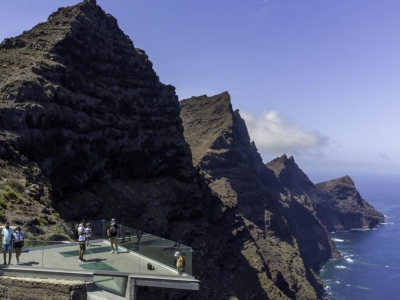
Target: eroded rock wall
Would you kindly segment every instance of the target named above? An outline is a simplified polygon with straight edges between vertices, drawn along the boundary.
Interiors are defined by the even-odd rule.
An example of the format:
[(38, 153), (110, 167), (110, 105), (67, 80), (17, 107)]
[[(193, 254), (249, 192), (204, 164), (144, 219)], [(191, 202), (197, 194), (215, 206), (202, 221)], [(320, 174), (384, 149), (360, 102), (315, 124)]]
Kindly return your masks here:
[[(258, 269), (260, 281), (267, 280), (272, 281), (282, 294), (289, 299), (313, 299), (323, 296), (322, 286), (310, 269), (305, 266), (300, 254), (297, 239), (292, 234), (291, 228), (283, 214), (284, 210), (280, 201), (274, 194), (269, 191), (263, 182), (271, 172), (264, 166), (255, 146), (250, 140), (244, 121), (240, 117), (239, 111), (232, 111), (229, 93), (225, 92), (221, 94), (210, 97), (205, 96), (195, 97), (181, 101), (182, 117), (185, 130), (184, 135), (192, 150), (194, 164), (200, 171), (211, 190), (221, 198), (223, 206), (235, 209), (242, 218), (254, 242), (258, 255), (244, 252), (245, 258), (250, 262), (254, 262)], [(307, 210), (304, 218), (310, 217), (311, 213)], [(271, 295), (266, 289), (266, 295), (272, 299)], [(314, 254), (320, 250), (312, 249)], [(323, 228), (320, 224), (323, 236)]]
[(46, 299), (69, 300), (87, 300), (87, 288), (85, 282), (77, 281), (32, 278), (18, 277), (14, 277), (0, 276), (0, 299), (5, 300), (23, 299), (28, 300), (41, 300)]

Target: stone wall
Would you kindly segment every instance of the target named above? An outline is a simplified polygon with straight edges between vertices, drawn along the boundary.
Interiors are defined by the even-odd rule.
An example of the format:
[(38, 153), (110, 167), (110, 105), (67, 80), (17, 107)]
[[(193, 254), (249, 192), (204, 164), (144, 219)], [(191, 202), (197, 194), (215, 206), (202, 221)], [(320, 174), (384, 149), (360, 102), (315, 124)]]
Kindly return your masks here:
[(86, 283), (82, 281), (74, 281), (50, 279), (28, 278), (21, 278), (2, 276), (0, 278), (0, 300), (14, 300), (18, 299), (31, 300), (48, 300), (52, 299), (63, 300), (81, 300), (87, 299), (87, 292)]

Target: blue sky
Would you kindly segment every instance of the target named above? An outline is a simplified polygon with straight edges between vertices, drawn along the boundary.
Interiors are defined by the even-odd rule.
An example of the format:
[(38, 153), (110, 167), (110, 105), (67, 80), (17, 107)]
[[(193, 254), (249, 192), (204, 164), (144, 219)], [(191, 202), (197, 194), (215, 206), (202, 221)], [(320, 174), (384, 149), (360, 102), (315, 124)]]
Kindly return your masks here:
[[(129, 35), (135, 46), (145, 50), (162, 82), (174, 85), (180, 99), (206, 94), (210, 96), (225, 91), (231, 94), (234, 109), (239, 109), (265, 162), (283, 154), (294, 155), (297, 163), (306, 173), (321, 170), (333, 170), (344, 175), (360, 171), (398, 172), (400, 165), (399, 111), (400, 79), (400, 0), (337, 0), (333, 1), (315, 0), (203, 0), (199, 1), (177, 0), (148, 0), (144, 1), (124, 0), (96, 0), (102, 8), (116, 17), (122, 30)], [(78, 1), (62, 0), (14, 0), (0, 2), (0, 40), (16, 35), (47, 19), (48, 15), (59, 7), (73, 5)]]

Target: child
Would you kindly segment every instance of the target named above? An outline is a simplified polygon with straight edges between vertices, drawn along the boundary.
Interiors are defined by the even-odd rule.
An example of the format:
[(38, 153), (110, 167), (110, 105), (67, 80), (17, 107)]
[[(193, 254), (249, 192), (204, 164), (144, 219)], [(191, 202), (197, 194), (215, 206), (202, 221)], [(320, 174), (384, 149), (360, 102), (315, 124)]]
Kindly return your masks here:
[(92, 233), (91, 227), (90, 223), (87, 223), (86, 226), (86, 245), (87, 247), (91, 246), (90, 243), (90, 241)]

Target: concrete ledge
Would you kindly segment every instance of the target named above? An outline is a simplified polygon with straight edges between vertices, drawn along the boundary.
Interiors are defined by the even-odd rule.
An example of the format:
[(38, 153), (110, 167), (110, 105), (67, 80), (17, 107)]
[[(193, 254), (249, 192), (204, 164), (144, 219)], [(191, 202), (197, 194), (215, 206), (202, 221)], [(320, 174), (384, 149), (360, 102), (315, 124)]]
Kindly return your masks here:
[(47, 268), (36, 268), (28, 267), (30, 268), (19, 267), (6, 266), (1, 268), (0, 269), (0, 276), (18, 277), (41, 278), (47, 278), (63, 280), (78, 280), (87, 282), (92, 283), (93, 281), (93, 271), (87, 271), (63, 270)]

